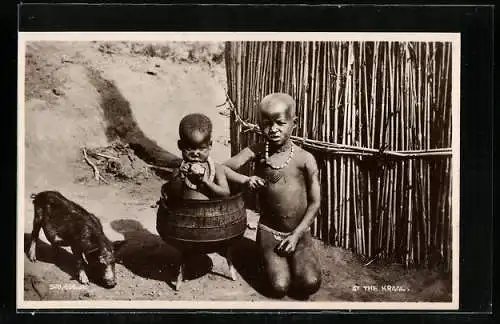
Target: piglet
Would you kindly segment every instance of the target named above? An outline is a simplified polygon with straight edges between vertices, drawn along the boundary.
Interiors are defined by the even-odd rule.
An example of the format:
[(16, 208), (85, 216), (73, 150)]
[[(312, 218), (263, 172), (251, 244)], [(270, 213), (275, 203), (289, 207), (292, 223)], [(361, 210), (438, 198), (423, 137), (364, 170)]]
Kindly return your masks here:
[(94, 270), (96, 276), (107, 289), (116, 286), (115, 265), (115, 246), (105, 235), (100, 221), (97, 217), (77, 204), (69, 200), (57, 191), (45, 191), (31, 195), (34, 206), (34, 215), (33, 228), (30, 240), (28, 255), (29, 261), (36, 262), (36, 243), (41, 229), (43, 228), (45, 235), (52, 246), (69, 246), (76, 258), (77, 277), (79, 282), (83, 284), (88, 284), (89, 280), (84, 269), (85, 258), (90, 269)]

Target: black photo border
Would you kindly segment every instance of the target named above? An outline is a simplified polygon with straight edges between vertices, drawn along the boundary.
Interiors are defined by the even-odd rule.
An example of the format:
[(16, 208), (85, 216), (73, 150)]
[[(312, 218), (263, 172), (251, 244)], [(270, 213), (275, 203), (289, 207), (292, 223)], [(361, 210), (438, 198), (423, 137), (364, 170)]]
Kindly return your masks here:
[[(2, 54), (6, 56), (2, 62), (6, 67), (2, 69), (7, 101), (4, 110), (6, 126), (2, 130), (12, 163), (12, 171), (4, 171), (2, 182), (7, 190), (11, 181), (15, 189), (17, 161), (16, 136), (17, 78), (17, 32), (48, 31), (222, 31), (344, 32), (459, 32), (461, 36), (461, 91), (460, 226), (460, 311), (447, 311), (451, 320), (465, 319), (473, 313), (487, 313), (492, 311), (493, 273), (493, 121), (494, 115), (493, 92), (494, 9), (492, 5), (377, 5), (325, 4), (311, 5), (219, 4), (205, 5), (183, 4), (145, 5), (99, 4), (25, 4), (16, 7), (16, 25), (5, 27), (14, 32)], [(16, 228), (16, 190), (8, 190), (4, 197), (7, 212), (4, 216), (4, 238), (3, 260), (8, 260), (4, 288), (0, 290), (2, 311), (16, 312), (15, 290), (16, 282), (15, 256)], [(217, 321), (243, 321), (253, 318), (243, 311), (165, 310), (173, 321), (176, 316), (207, 322), (214, 314), (233, 313), (231, 317), (216, 317)], [(411, 313), (423, 313), (420, 311), (334, 311), (328, 312), (343, 316), (347, 313), (357, 313), (347, 317), (348, 322), (370, 316), (373, 320), (382, 319), (373, 313), (396, 313), (400, 321)], [(281, 321), (304, 319), (311, 320), (323, 312), (279, 310)], [(163, 317), (150, 311), (140, 309), (141, 316), (119, 315), (115, 317), (119, 322), (136, 318), (148, 322), (155, 322)], [(97, 313), (107, 319), (114, 310), (79, 310), (76, 312)], [(27, 321), (45, 319), (35, 316), (17, 315)], [(248, 312), (260, 317), (271, 312), (253, 310)], [(72, 320), (89, 320), (90, 314), (78, 319), (72, 315)], [(431, 319), (443, 311), (429, 311)], [(2, 23), (14, 21), (11, 16)]]

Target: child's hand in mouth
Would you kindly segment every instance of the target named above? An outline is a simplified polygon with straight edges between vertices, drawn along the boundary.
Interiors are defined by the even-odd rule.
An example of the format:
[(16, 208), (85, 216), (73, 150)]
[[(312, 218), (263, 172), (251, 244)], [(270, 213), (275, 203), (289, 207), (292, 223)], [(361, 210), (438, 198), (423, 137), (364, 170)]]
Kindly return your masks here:
[(198, 183), (202, 181), (205, 175), (206, 171), (204, 167), (198, 163), (190, 163), (190, 165), (185, 174), (189, 179), (190, 181)]
[(190, 167), (192, 174), (193, 174), (197, 176), (203, 176), (203, 175), (205, 172), (205, 168), (198, 163), (194, 163), (196, 164), (192, 164), (191, 169)]

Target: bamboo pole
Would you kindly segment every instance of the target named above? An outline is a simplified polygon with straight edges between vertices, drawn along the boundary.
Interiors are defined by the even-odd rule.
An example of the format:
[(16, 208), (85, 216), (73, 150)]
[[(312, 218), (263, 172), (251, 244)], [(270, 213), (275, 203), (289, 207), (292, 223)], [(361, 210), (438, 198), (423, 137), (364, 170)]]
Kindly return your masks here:
[[(389, 144), (388, 148), (392, 150), (396, 150), (397, 129), (396, 128), (396, 111), (395, 104), (396, 100), (395, 81), (395, 73), (393, 57), (393, 42), (389, 43), (388, 53), (389, 65), (388, 63), (390, 83), (389, 86), (389, 112), (390, 110), (389, 119), (390, 132), (389, 139)], [(398, 243), (400, 238), (399, 236), (400, 232), (398, 227), (399, 223), (398, 221), (397, 202), (398, 195), (397, 194), (397, 183), (398, 179), (397, 168), (394, 168), (391, 172), (391, 192), (392, 196), (391, 213), (394, 219), (393, 226), (393, 232), (394, 236), (392, 248), (396, 257), (399, 257), (399, 248)]]
[(385, 118), (384, 120), (386, 109), (386, 72), (387, 58), (385, 50), (385, 42), (381, 44), (382, 49), (381, 80), (382, 87), (381, 92), (381, 99), (380, 122), (380, 127), (378, 137), (378, 146), (383, 147), (385, 143), (384, 139), (385, 131)]
[[(364, 42), (363, 44), (362, 51), (363, 74), (364, 88), (362, 92), (365, 94), (365, 115), (365, 145), (368, 146), (371, 142), (370, 137), (371, 131), (370, 133), (369, 114), (368, 88), (367, 77), (367, 68), (366, 54), (367, 48)], [(371, 257), (373, 252), (372, 241), (373, 243), (372, 234), (372, 221), (373, 217), (372, 204), (372, 197), (371, 174), (369, 171), (366, 175), (367, 189), (367, 213), (368, 235), (368, 257)]]
[[(334, 98), (333, 102), (334, 106), (333, 127), (333, 143), (338, 143), (338, 137), (337, 139), (338, 129), (338, 109), (340, 80), (339, 76), (341, 67), (341, 49), (340, 42), (335, 42), (334, 49), (336, 56), (336, 68), (334, 72), (335, 79)], [(334, 196), (334, 220), (336, 236), (340, 238), (340, 210), (339, 206), (341, 202), (339, 194), (342, 191), (335, 189)], [(333, 171), (335, 183), (339, 180), (338, 175), (338, 160), (333, 160)], [(338, 240), (338, 244), (340, 245), (340, 240)]]
[(379, 47), (379, 42), (375, 42), (374, 45), (373, 62), (372, 82), (371, 105), (371, 137), (370, 135), (371, 140), (370, 147), (372, 148), (374, 147), (375, 131), (375, 115), (376, 111), (375, 107), (376, 103), (377, 85), (376, 79), (377, 80), (378, 57)]
[[(356, 112), (357, 134), (356, 132), (357, 138), (356, 145), (363, 146), (362, 135), (362, 112), (361, 108), (362, 104), (362, 52), (364, 43), (358, 44), (358, 49), (357, 62), (357, 76), (355, 84), (355, 91), (358, 95), (356, 105)], [(363, 199), (361, 195), (361, 179), (362, 175), (359, 166), (355, 164), (356, 168), (356, 197), (360, 226), (360, 232), (362, 249), (361, 252), (362, 255), (367, 255), (366, 237), (365, 226), (365, 215), (363, 207)]]
[[(323, 90), (322, 97), (325, 98), (325, 104), (324, 108), (326, 117), (325, 126), (323, 133), (324, 140), (330, 142), (331, 140), (330, 133), (330, 129), (331, 117), (330, 108), (331, 102), (329, 94), (329, 89), (331, 89), (330, 78), (331, 72), (331, 67), (329, 57), (331, 50), (331, 44), (326, 42), (323, 59), (325, 69), (323, 81)], [(330, 240), (330, 236), (332, 224), (332, 194), (331, 181), (332, 177), (331, 170), (331, 159), (327, 157), (326, 162), (326, 176), (328, 180), (326, 186), (327, 191), (326, 194), (327, 199), (326, 206), (326, 231), (325, 235), (327, 243), (331, 244)]]
[[(373, 103), (375, 99), (376, 65), (375, 61), (376, 55), (376, 43), (370, 43), (372, 51), (372, 63), (371, 67), (365, 66), (365, 83), (367, 92), (366, 105), (367, 145), (368, 147), (373, 149), (373, 143), (372, 128), (374, 128), (372, 116), (375, 110)], [(370, 253), (372, 253), (380, 247), (378, 240), (379, 235), (378, 234), (379, 216), (378, 207), (378, 191), (376, 185), (376, 175), (370, 169), (367, 174), (368, 176), (369, 224), (369, 240), (371, 245)], [(365, 63), (368, 55), (368, 46), (365, 52)], [(367, 76), (368, 72), (371, 72), (368, 79)], [(369, 87), (367, 80), (371, 80)]]
[[(432, 90), (432, 98), (428, 94), (428, 104), (425, 111), (425, 132), (426, 140), (424, 143), (424, 149), (430, 149), (431, 145), (431, 112), (435, 104), (435, 100), (436, 96), (434, 83), (435, 85), (437, 77), (436, 70), (436, 49), (433, 45), (432, 52), (432, 58), (433, 62), (432, 69), (432, 82), (429, 86)], [(428, 257), (431, 250), (431, 246), (433, 245), (431, 232), (432, 232), (430, 213), (430, 191), (429, 193), (430, 172), (429, 163), (422, 161), (425, 165), (425, 175), (424, 198), (425, 206), (424, 215), (426, 216), (427, 224), (427, 228), (426, 232), (427, 236), (426, 246), (426, 250), (424, 254), (427, 258), (425, 263), (428, 265), (430, 261)]]
[[(387, 77), (386, 84), (387, 82), (386, 91), (386, 105), (385, 136), (384, 136), (387, 147), (388, 150), (394, 149), (393, 136), (394, 138), (394, 107), (393, 88), (394, 72), (392, 68), (393, 64), (391, 56), (393, 43), (388, 41), (386, 51), (386, 73)], [(396, 242), (398, 234), (397, 227), (397, 215), (395, 205), (394, 206), (396, 193), (394, 177), (395, 175), (394, 169), (391, 164), (389, 167), (389, 191), (390, 195), (389, 204), (389, 214), (391, 218), (391, 242), (390, 246), (391, 254), (393, 257), (397, 255), (396, 248)]]
[[(392, 76), (391, 85), (392, 110), (394, 114), (392, 117), (393, 136), (393, 142), (391, 148), (397, 150), (401, 149), (399, 130), (400, 125), (399, 120), (401, 114), (395, 112), (401, 110), (400, 101), (400, 96), (399, 91), (396, 91), (397, 87), (399, 90), (398, 68), (396, 52), (397, 48), (397, 44), (391, 42), (390, 61), (390, 67)], [(408, 224), (402, 221), (403, 217), (403, 206), (404, 192), (402, 186), (400, 189), (399, 184), (404, 184), (404, 177), (402, 177), (401, 163), (397, 162), (395, 166), (395, 177), (396, 181), (394, 190), (396, 190), (396, 206), (394, 210), (397, 221), (398, 247), (396, 254), (404, 264), (405, 251), (405, 247), (404, 243), (405, 239), (405, 233)], [(399, 201), (399, 207), (397, 204)]]
[[(325, 140), (323, 134), (324, 124), (321, 120), (321, 116), (323, 116), (325, 107), (324, 104), (324, 97), (321, 93), (321, 90), (324, 85), (324, 79), (322, 76), (322, 69), (324, 66), (321, 61), (321, 50), (323, 43), (319, 42), (315, 42), (315, 50), (314, 54), (315, 58), (315, 63), (314, 76), (312, 80), (314, 87), (314, 92), (312, 96), (313, 116), (311, 128), (315, 130), (314, 137), (320, 140)], [(324, 240), (324, 233), (323, 228), (326, 223), (323, 217), (325, 214), (324, 211), (320, 217), (316, 217), (318, 220), (317, 225), (317, 229), (318, 237)], [(323, 162), (323, 171), (325, 168)]]
[[(429, 261), (428, 255), (430, 243), (431, 233), (431, 219), (430, 214), (429, 203), (430, 195), (428, 194), (429, 182), (430, 172), (429, 174), (428, 164), (424, 160), (420, 160), (421, 169), (421, 173), (423, 173), (422, 186), (422, 192), (421, 190), (422, 198), (422, 211), (424, 218), (425, 222), (424, 231), (424, 241), (425, 245), (423, 246), (424, 250), (421, 257), (424, 264)], [(420, 148), (426, 150), (424, 149), (429, 149), (428, 141), (430, 138), (429, 128), (427, 124), (426, 126), (424, 121), (429, 120), (430, 114), (430, 107), (429, 103), (427, 103), (424, 110), (423, 119), (421, 122), (425, 127), (424, 138), (421, 142)], [(427, 102), (430, 97), (427, 96)]]
[[(317, 67), (316, 58), (316, 42), (311, 42), (311, 46), (310, 51), (307, 55), (311, 57), (311, 64), (310, 75), (307, 80), (310, 80), (310, 84), (308, 86), (309, 97), (308, 106), (308, 123), (306, 124), (306, 128), (308, 131), (308, 137), (317, 138), (316, 133), (317, 127), (314, 127), (315, 118), (317, 107), (315, 104), (317, 81), (316, 83), (316, 65)], [(318, 233), (319, 221), (318, 217), (316, 217), (313, 222), (313, 226), (315, 233)]]
[(307, 113), (309, 108), (308, 103), (308, 90), (309, 86), (308, 82), (309, 78), (309, 43), (305, 43), (305, 52), (304, 56), (305, 60), (304, 65), (304, 72), (303, 79), (305, 83), (303, 87), (304, 95), (304, 107), (302, 115), (303, 119), (303, 124), (302, 137), (307, 138), (308, 138), (307, 133), (308, 115)]
[[(363, 254), (363, 247), (360, 216), (358, 205), (359, 205), (357, 191), (359, 177), (358, 176), (356, 164), (352, 158), (350, 162), (352, 170), (352, 205), (355, 229), (356, 245), (356, 250), (358, 254)], [(357, 145), (357, 131), (358, 127), (357, 122), (357, 114), (358, 109), (357, 102), (357, 76), (356, 51), (357, 45), (353, 43), (351, 56), (352, 56), (351, 100), (351, 140), (350, 138), (351, 144)]]
[[(411, 185), (411, 180), (409, 176), (411, 165), (409, 169), (410, 161), (403, 161), (402, 166), (403, 172), (407, 175), (403, 177), (402, 187), (407, 205), (404, 210), (406, 215), (404, 215), (407, 225), (406, 255), (405, 263), (408, 267), (411, 261), (412, 239), (411, 205), (411, 198), (410, 191), (408, 190)], [(406, 82), (406, 75), (404, 69), (404, 63), (399, 64), (400, 68), (400, 89), (402, 89), (400, 110), (401, 110), (400, 118), (401, 122), (401, 141), (403, 149), (408, 149), (408, 144), (406, 141), (407, 128), (405, 123), (407, 114), (406, 112), (408, 104), (405, 86)], [(399, 45), (399, 53), (403, 52), (402, 48), (404, 44)], [(403, 56), (406, 61), (406, 56)]]
[[(343, 205), (342, 194), (343, 190), (342, 171), (342, 162), (343, 160), (341, 155), (340, 159), (335, 159), (334, 169), (339, 185), (336, 191), (337, 203), (336, 201), (335, 211), (337, 219), (336, 229), (337, 241), (338, 246), (341, 247), (343, 246), (343, 221), (342, 223), (343, 215), (342, 209)], [(334, 125), (334, 130), (333, 134), (334, 138), (333, 143), (339, 143), (340, 141), (338, 134), (339, 132), (339, 127), (341, 127), (339, 119), (339, 103), (340, 99), (339, 96), (340, 78), (342, 59), (342, 51), (341, 42), (336, 42), (337, 48), (337, 68), (335, 74), (336, 79), (335, 81), (334, 118), (333, 127)]]
[[(344, 132), (345, 140), (347, 144), (351, 144), (352, 136), (352, 71), (352, 66), (354, 58), (353, 53), (353, 42), (348, 42), (348, 57), (346, 73), (346, 91), (345, 96), (344, 119), (344, 124), (347, 124), (344, 128)], [(346, 226), (347, 244), (346, 248), (350, 250), (351, 217), (351, 206), (352, 202), (351, 191), (351, 185), (352, 159), (346, 160), (347, 164), (347, 174), (346, 179), (348, 179), (346, 187)]]
[[(421, 112), (419, 108), (419, 99), (416, 94), (418, 85), (416, 81), (415, 74), (411, 52), (412, 48), (413, 48), (412, 43), (409, 43), (407, 49), (410, 59), (407, 61), (409, 73), (409, 89), (410, 103), (409, 107), (411, 120), (413, 125), (412, 130), (412, 138), (414, 138), (413, 145), (415, 146), (421, 147), (422, 130), (421, 123)], [(424, 234), (425, 224), (425, 220), (421, 218), (425, 216), (422, 212), (424, 204), (422, 195), (423, 173), (421, 161), (415, 161), (414, 169), (415, 173), (414, 181), (415, 195), (414, 200), (416, 231), (416, 255), (420, 258), (424, 250), (423, 250), (422, 245), (424, 241), (422, 238)], [(415, 199), (420, 196), (422, 199)]]
[[(450, 98), (451, 88), (451, 43), (446, 44), (447, 49), (446, 72), (446, 78), (448, 86), (448, 91), (445, 92), (446, 103), (444, 106), (448, 116), (445, 120), (447, 121), (448, 125), (448, 133), (446, 139), (446, 144), (449, 145), (451, 144), (452, 137), (451, 128), (451, 120), (453, 117), (451, 113), (451, 100), (447, 100)], [(449, 159), (447, 159), (445, 174), (447, 174), (448, 178), (446, 190), (447, 196), (447, 207), (445, 207), (445, 215), (451, 216), (451, 205), (452, 193), (451, 186), (453, 173), (452, 175), (451, 169), (452, 161)], [(451, 267), (451, 255), (452, 257), (451, 248), (451, 238), (452, 234), (451, 232), (452, 220), (450, 216), (448, 222), (445, 222), (447, 231), (443, 235), (446, 240), (447, 238), (447, 248), (444, 252), (448, 255), (448, 259), (444, 254), (444, 260), (446, 260), (447, 268)]]
[[(346, 206), (345, 183), (345, 158), (342, 156), (340, 160), (339, 170), (340, 176), (339, 206), (340, 217), (339, 218), (340, 222), (339, 227), (340, 227), (341, 237), (340, 246), (346, 249), (345, 230), (346, 216), (345, 210)], [(341, 143), (344, 143), (345, 138), (344, 134), (345, 130), (345, 123), (341, 118), (340, 112), (336, 123), (339, 124), (339, 132), (341, 132), (339, 139)], [(345, 61), (344, 54), (343, 43), (341, 43), (340, 52), (341, 50), (341, 68), (339, 71), (338, 78), (341, 78), (344, 72), (344, 68), (343, 66)], [(344, 99), (340, 95), (340, 86), (337, 90), (339, 97), (339, 101)], [(342, 104), (342, 118), (344, 114), (344, 108)], [(340, 110), (340, 101), (338, 107)]]
[[(439, 173), (439, 176), (431, 176), (428, 186), (429, 186), (430, 207), (429, 207), (432, 222), (430, 225), (432, 231), (430, 239), (430, 244), (435, 255), (439, 254), (441, 256), (440, 237), (440, 229), (442, 226), (442, 221), (440, 212), (441, 190), (443, 186), (437, 184), (443, 183), (444, 177), (444, 173), (438, 171), (441, 170), (441, 163), (434, 161), (429, 164), (429, 173), (434, 174)], [(442, 82), (444, 71), (444, 51), (443, 44), (439, 44), (439, 53), (440, 53), (437, 79), (435, 85), (437, 88), (437, 99), (435, 109), (433, 109), (430, 117), (432, 129), (431, 130), (432, 137), (430, 147), (438, 147), (441, 145), (440, 140), (436, 135), (436, 129), (439, 123), (438, 112), (442, 112), (443, 94), (443, 87), (444, 83)], [(432, 259), (432, 263), (428, 264), (432, 267), (438, 262), (442, 261), (440, 256), (440, 260)], [(434, 182), (436, 178), (441, 179), (438, 183)]]
[[(401, 184), (401, 190), (403, 197), (403, 201), (404, 201), (402, 209), (403, 214), (400, 216), (405, 220), (406, 233), (405, 256), (405, 265), (409, 266), (410, 262), (411, 244), (412, 225), (408, 215), (409, 203), (408, 186), (408, 164), (406, 160), (401, 161), (401, 167), (403, 178)], [(398, 79), (399, 83), (399, 88), (401, 91), (399, 94), (399, 107), (400, 113), (399, 117), (401, 129), (400, 143), (402, 149), (408, 149), (405, 135), (407, 131), (405, 122), (406, 118), (406, 99), (404, 85), (405, 84), (403, 64), (400, 60), (404, 60), (401, 49), (404, 44), (398, 44), (398, 62), (399, 70), (398, 68), (399, 75)]]
[[(236, 81), (235, 101), (239, 108), (240, 106), (241, 108), (241, 94), (240, 94), (242, 82), (241, 84), (241, 45), (239, 44), (236, 49), (237, 50), (236, 57), (236, 69), (235, 73)], [(239, 131), (235, 134), (236, 140), (238, 144), (240, 141), (240, 133)], [(237, 148), (240, 149), (242, 148)]]
[[(256, 42), (252, 42), (253, 49), (252, 54), (252, 70), (254, 71), (251, 75), (251, 85), (249, 97), (249, 110), (253, 111), (254, 113), (252, 117), (253, 121), (257, 120), (256, 115), (258, 109), (250, 109), (257, 106), (257, 99), (256, 92), (258, 88), (258, 83), (261, 78), (261, 61), (260, 57), (261, 51), (261, 46)], [(256, 140), (256, 136), (253, 134), (251, 134), (251, 139), (254, 143)]]

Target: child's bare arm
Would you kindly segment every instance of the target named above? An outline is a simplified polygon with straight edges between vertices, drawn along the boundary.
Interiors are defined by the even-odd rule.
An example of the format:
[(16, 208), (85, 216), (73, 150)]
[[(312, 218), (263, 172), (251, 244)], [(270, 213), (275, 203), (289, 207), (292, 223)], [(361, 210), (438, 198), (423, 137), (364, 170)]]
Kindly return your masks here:
[(251, 189), (256, 189), (265, 185), (265, 181), (261, 178), (257, 176), (247, 176), (239, 173), (224, 165), (222, 165), (225, 171), (226, 176), (228, 181), (243, 185), (247, 185)]
[(234, 156), (229, 159), (223, 163), (225, 165), (231, 169), (233, 170), (237, 170), (239, 169), (255, 157), (255, 153), (248, 147), (247, 147)]
[(302, 220), (294, 231), (296, 233), (300, 236), (306, 231), (308, 230), (317, 214), (320, 206), (321, 196), (320, 192), (319, 173), (317, 163), (314, 157), (310, 152), (304, 151), (305, 155), (305, 166), (304, 164), (306, 182), (308, 198), (308, 205), (306, 211)]
[(166, 197), (170, 199), (176, 200), (181, 199), (183, 195), (184, 187), (181, 179), (180, 178), (180, 173), (179, 169), (176, 169), (169, 177), (164, 185)]
[(251, 179), (247, 176), (239, 173), (235, 171), (229, 167), (225, 165), (221, 165), (225, 172), (226, 177), (228, 181), (233, 182), (239, 184), (245, 184)]
[(214, 181), (209, 181), (205, 176), (202, 180), (202, 182), (206, 187), (209, 190), (216, 196), (222, 197), (230, 195), (230, 191), (226, 176), (224, 167), (220, 165), (216, 165), (215, 170), (216, 172)]

